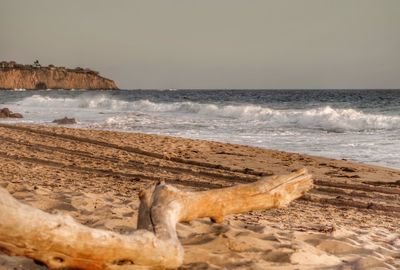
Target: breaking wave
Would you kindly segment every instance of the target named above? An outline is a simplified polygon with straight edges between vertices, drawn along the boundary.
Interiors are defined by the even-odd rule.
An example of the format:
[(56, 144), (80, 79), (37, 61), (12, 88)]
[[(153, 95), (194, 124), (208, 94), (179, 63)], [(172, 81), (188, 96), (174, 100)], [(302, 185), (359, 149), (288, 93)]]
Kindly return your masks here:
[(157, 103), (147, 100), (141, 100), (129, 101), (116, 99), (104, 94), (92, 96), (88, 95), (82, 95), (72, 98), (64, 98), (35, 95), (26, 98), (18, 102), (20, 106), (25, 107), (72, 108), (76, 109), (97, 110), (102, 111), (107, 110), (115, 112), (130, 112), (152, 114), (162, 113), (164, 115), (172, 114), (191, 115), (194, 119), (197, 118), (237, 121), (242, 122), (253, 122), (258, 125), (266, 125), (270, 127), (289, 127), (305, 129), (319, 129), (336, 132), (357, 131), (373, 130), (382, 129), (387, 130), (400, 128), (400, 117), (376, 114), (369, 114), (352, 108), (342, 109), (334, 108), (327, 106), (318, 108), (297, 110), (285, 109), (287, 110), (279, 110), (266, 107), (249, 104), (241, 104), (235, 105), (188, 102)]

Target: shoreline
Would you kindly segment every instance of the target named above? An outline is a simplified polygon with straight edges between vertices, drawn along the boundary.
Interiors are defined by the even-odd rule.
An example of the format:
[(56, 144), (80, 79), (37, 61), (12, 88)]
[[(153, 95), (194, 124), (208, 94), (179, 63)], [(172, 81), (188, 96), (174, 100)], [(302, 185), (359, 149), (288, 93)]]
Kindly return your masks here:
[(289, 155), (298, 155), (311, 158), (312, 159), (321, 159), (329, 161), (329, 160), (341, 162), (344, 161), (355, 165), (356, 166), (362, 166), (373, 167), (377, 169), (400, 171), (400, 168), (387, 166), (380, 163), (368, 163), (360, 161), (349, 159), (341, 158), (319, 155), (310, 154), (302, 152), (298, 152), (264, 147), (263, 146), (249, 145), (237, 143), (231, 143), (220, 140), (214, 140), (210, 139), (183, 137), (165, 134), (150, 133), (144, 132), (140, 132), (128, 130), (122, 130), (110, 128), (101, 128), (89, 126), (60, 125), (54, 124), (54, 122), (52, 121), (40, 123), (20, 123), (20, 121), (11, 118), (0, 120), (0, 127), (16, 126), (27, 127), (40, 127), (61, 128), (77, 130), (96, 131), (101, 131), (113, 133), (131, 134), (140, 136), (141, 135), (145, 135), (157, 137), (165, 137), (179, 140), (183, 140), (205, 142), (227, 145), (230, 145), (234, 147), (245, 148), (250, 148), (268, 151), (281, 153)]
[[(183, 269), (204, 266), (217, 269), (228, 268), (246, 268), (296, 269), (313, 269), (317, 267), (369, 266), (374, 267), (399, 266), (400, 237), (398, 220), (400, 216), (400, 170), (373, 165), (240, 145), (157, 135), (88, 129), (79, 129), (39, 125), (14, 125), (0, 124), (0, 163), (0, 184), (19, 200), (49, 212), (57, 210), (70, 215), (87, 226), (127, 233), (132, 231), (137, 212), (139, 190), (153, 181), (163, 180), (184, 190), (202, 190), (229, 186), (255, 181), (261, 177), (286, 173), (305, 167), (314, 175), (315, 188), (304, 197), (292, 203), (288, 208), (253, 212), (228, 217), (222, 224), (212, 224), (208, 219), (178, 225), (178, 231), (186, 252)], [(0, 255), (0, 269), (12, 269), (22, 259)], [(30, 269), (43, 269), (27, 259), (23, 259)], [(380, 258), (370, 257), (374, 253), (380, 253)], [(383, 252), (383, 247), (390, 251)]]
[(123, 133), (141, 135), (146, 135), (158, 137), (168, 137), (178, 139), (193, 141), (200, 141), (221, 144), (231, 145), (235, 146), (252, 148), (275, 152), (285, 153), (289, 155), (299, 155), (310, 158), (330, 160), (337, 161), (343, 161), (362, 166), (376, 167), (376, 169), (384, 169), (389, 170), (400, 171), (400, 168), (387, 166), (383, 164), (378, 162), (374, 163), (369, 163), (351, 159), (333, 157), (320, 155), (310, 154), (302, 152), (298, 152), (294, 151), (277, 149), (254, 145), (249, 145), (237, 143), (232, 143), (226, 142), (222, 140), (215, 140), (204, 138), (199, 138), (183, 137), (165, 134), (151, 133), (134, 131), (130, 130), (124, 130), (109, 128), (101, 128), (93, 126), (60, 125), (54, 124), (54, 120), (46, 122), (38, 123), (22, 123), (18, 120), (11, 118), (0, 120), (0, 127), (15, 126), (24, 126), (28, 127), (31, 126), (33, 127), (37, 126), (74, 129), (82, 130), (95, 131), (104, 131), (114, 133)]
[[(400, 119), (397, 115), (396, 101), (400, 96), (395, 92), (391, 92), (363, 94), (359, 91), (350, 92), (345, 96), (336, 91), (312, 93), (305, 91), (292, 94), (286, 91), (275, 91), (257, 92), (244, 90), (236, 94), (229, 91), (220, 92), (216, 91), (188, 91), (178, 93), (171, 91), (160, 93), (156, 91), (85, 91), (56, 91), (0, 93), (3, 105), (18, 112), (25, 113), (25, 123), (45, 124), (66, 116), (76, 118), (78, 123), (75, 127), (152, 133), (248, 145), (340, 159), (345, 159), (400, 169), (400, 163), (396, 149), (400, 138), (398, 126)], [(389, 111), (380, 112), (379, 106), (385, 107), (384, 101), (393, 97), (389, 105)], [(369, 101), (363, 108), (361, 100), (365, 98)], [(298, 101), (294, 100), (297, 95), (303, 97)], [(278, 100), (288, 100), (280, 105)], [(346, 97), (352, 100), (346, 103)], [(261, 99), (256, 102), (255, 97)]]

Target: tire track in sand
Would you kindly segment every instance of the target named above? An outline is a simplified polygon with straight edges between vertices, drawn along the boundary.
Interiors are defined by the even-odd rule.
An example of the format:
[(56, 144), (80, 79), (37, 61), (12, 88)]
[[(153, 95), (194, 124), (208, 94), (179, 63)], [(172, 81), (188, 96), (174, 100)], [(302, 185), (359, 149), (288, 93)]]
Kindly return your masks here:
[(238, 173), (247, 174), (257, 176), (269, 176), (264, 172), (260, 172), (252, 170), (246, 169), (237, 170), (229, 167), (217, 164), (210, 163), (199, 161), (191, 160), (175, 157), (169, 157), (165, 155), (158, 153), (144, 150), (136, 147), (124, 146), (119, 145), (102, 141), (71, 135), (66, 134), (62, 134), (41, 130), (34, 129), (24, 126), (20, 126), (4, 124), (0, 123), (0, 127), (10, 129), (25, 131), (42, 135), (61, 138), (69, 140), (88, 143), (101, 146), (106, 147), (122, 150), (132, 153), (136, 154), (164, 160), (169, 160), (178, 163), (186, 164), (211, 169), (215, 169)]
[[(0, 136), (3, 141), (29, 147), (35, 151), (52, 151), (71, 156), (76, 159), (89, 158), (95, 160), (112, 163), (121, 168), (134, 169), (141, 172), (135, 173), (117, 172), (108, 169), (92, 168), (64, 164), (59, 162), (29, 157), (24, 157), (17, 155), (10, 155), (4, 152), (0, 153), (2, 157), (14, 160), (15, 162), (22, 161), (49, 167), (66, 169), (84, 173), (90, 173), (130, 178), (138, 178), (148, 181), (159, 181), (157, 174), (166, 171), (175, 175), (186, 175), (203, 178), (196, 181), (171, 177), (163, 178), (169, 183), (198, 188), (220, 188), (236, 183), (253, 182), (260, 178), (259, 172), (248, 170), (233, 170), (228, 167), (202, 162), (177, 158), (169, 158), (162, 154), (142, 150), (138, 148), (128, 147), (96, 140), (71, 135), (39, 130), (33, 128), (0, 124), (0, 127), (7, 129), (11, 133), (17, 131), (23, 131), (47, 137), (59, 142), (56, 147), (42, 144), (35, 142), (18, 140), (5, 136)], [(400, 212), (400, 189), (396, 187), (362, 183), (354, 181), (350, 183), (342, 180), (327, 180), (315, 179), (315, 188), (301, 200), (321, 204), (351, 207), (373, 211), (382, 211), (395, 216)], [(135, 155), (142, 156), (156, 160), (165, 160), (169, 162), (175, 162), (177, 166), (170, 166), (149, 163), (138, 160), (131, 160), (124, 162), (117, 158), (101, 156), (93, 153), (65, 148), (61, 143), (67, 141), (87, 143), (97, 147), (102, 147), (115, 149)], [(150, 169), (154, 176), (151, 176), (141, 173)], [(190, 166), (193, 168), (183, 168), (182, 165)]]

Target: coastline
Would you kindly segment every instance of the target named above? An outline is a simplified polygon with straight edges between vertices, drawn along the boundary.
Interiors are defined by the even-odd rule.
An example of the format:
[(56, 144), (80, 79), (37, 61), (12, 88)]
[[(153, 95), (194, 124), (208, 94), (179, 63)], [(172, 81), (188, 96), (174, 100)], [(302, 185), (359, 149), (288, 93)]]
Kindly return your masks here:
[[(400, 216), (400, 170), (353, 162), (239, 145), (156, 135), (35, 125), (14, 125), (0, 124), (0, 158), (2, 165), (0, 172), (0, 184), (8, 189), (19, 200), (49, 212), (57, 210), (69, 214), (87, 226), (112, 230), (123, 233), (132, 232), (137, 213), (139, 189), (154, 181), (163, 180), (185, 190), (200, 190), (223, 187), (254, 181), (264, 176), (283, 174), (305, 167), (313, 174), (316, 186), (309, 194), (291, 204), (288, 208), (254, 212), (229, 217), (221, 224), (212, 224), (207, 219), (179, 225), (178, 230), (186, 252), (183, 270), (198, 267), (221, 269), (226, 268), (314, 269), (318, 267), (335, 267), (342, 270), (344, 266), (373, 267), (399, 267), (400, 240), (398, 220)], [(0, 269), (12, 269), (21, 263), (20, 258), (0, 255)], [(30, 269), (43, 269), (27, 259), (22, 259), (22, 265)]]
[[(0, 91), (0, 97), (2, 105), (22, 114), (27, 117), (20, 123), (46, 124), (66, 116), (74, 118), (79, 122), (74, 127), (159, 134), (232, 143), (341, 159), (345, 159), (395, 168), (400, 168), (400, 158), (397, 150), (400, 143), (400, 117), (396, 107), (400, 100), (400, 92), (376, 92), (349, 91), (351, 104), (346, 103), (346, 95), (339, 91), (326, 92), (322, 91), (259, 91), (243, 90), (239, 92), (225, 91), (117, 91), (86, 91), (50, 90), (48, 91)], [(384, 107), (389, 108), (388, 112), (382, 113), (377, 111)], [(363, 99), (368, 99), (367, 105), (361, 105)], [(278, 102), (283, 99), (288, 101), (285, 105)], [(384, 103), (387, 98), (391, 100), (389, 105)], [(295, 101), (298, 96), (302, 97), (301, 101)], [(260, 99), (261, 104), (254, 99)]]

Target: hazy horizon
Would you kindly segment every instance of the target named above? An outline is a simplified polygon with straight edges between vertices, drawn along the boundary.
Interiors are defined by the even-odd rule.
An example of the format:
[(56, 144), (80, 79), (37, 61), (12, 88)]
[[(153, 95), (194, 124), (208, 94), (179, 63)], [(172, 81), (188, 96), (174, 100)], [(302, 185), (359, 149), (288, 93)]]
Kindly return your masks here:
[(100, 71), (101, 75), (115, 80), (121, 89), (394, 89), (400, 88), (400, 36), (398, 28), (400, 24), (400, 0), (347, 0), (327, 1), (313, 0), (291, 1), (286, 0), (266, 1), (236, 1), (232, 0), (210, 1), (126, 1), (62, 1), (40, 0), (36, 1), (0, 0), (0, 32), (2, 39), (0, 46), (0, 60), (13, 60), (27, 65), (37, 59), (44, 65), (52, 64), (69, 67), (87, 67)]

